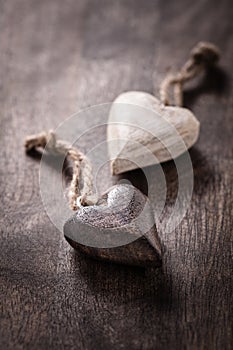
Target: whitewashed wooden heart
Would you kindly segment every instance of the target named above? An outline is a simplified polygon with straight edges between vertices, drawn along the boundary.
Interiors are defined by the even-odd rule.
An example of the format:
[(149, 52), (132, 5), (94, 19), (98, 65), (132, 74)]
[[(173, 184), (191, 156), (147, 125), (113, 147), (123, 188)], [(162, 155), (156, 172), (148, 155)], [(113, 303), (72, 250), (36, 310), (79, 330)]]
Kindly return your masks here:
[(185, 108), (162, 105), (160, 101), (149, 93), (137, 91), (129, 91), (118, 96), (114, 101), (111, 107), (109, 115), (107, 131), (107, 136), (109, 156), (111, 160), (111, 170), (113, 175), (118, 174), (141, 167), (143, 167), (167, 161), (176, 158), (196, 143), (199, 134), (200, 124), (192, 112)]

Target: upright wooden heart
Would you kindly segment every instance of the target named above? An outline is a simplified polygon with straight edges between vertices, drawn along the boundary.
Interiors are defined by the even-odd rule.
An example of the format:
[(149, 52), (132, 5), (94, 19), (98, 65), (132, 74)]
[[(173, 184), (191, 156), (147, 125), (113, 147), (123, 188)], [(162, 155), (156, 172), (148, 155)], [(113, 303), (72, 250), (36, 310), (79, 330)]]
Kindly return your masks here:
[(112, 174), (117, 174), (138, 168), (147, 166), (167, 161), (176, 158), (187, 150), (195, 143), (199, 135), (199, 130), (200, 126), (199, 122), (190, 110), (179, 107), (165, 106), (155, 97), (145, 92), (135, 91), (129, 91), (118, 96), (113, 103), (109, 115), (107, 133), (108, 148), (111, 161), (111, 166)]
[(111, 187), (103, 196), (100, 204), (87, 207), (83, 207), (75, 213), (73, 217), (66, 222), (64, 226), (64, 233), (65, 237), (72, 247), (85, 253), (94, 258), (123, 264), (139, 266), (161, 266), (161, 248), (156, 228), (155, 226), (153, 213), (148, 198), (141, 193), (138, 189), (130, 185), (122, 184)]

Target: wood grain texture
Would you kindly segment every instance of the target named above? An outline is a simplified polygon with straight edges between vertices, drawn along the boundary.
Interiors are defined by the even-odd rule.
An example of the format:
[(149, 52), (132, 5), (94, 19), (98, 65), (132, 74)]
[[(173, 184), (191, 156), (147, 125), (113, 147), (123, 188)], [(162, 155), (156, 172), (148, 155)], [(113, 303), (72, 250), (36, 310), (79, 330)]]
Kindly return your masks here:
[(155, 224), (154, 214), (148, 198), (134, 186), (126, 184), (118, 184), (110, 188), (102, 197), (97, 205), (82, 208), (66, 221), (64, 228), (64, 236), (73, 248), (84, 253), (93, 258), (100, 260), (133, 266), (150, 267), (161, 267), (162, 263), (161, 254), (161, 246)]
[[(140, 91), (129, 91), (118, 96), (112, 105), (109, 115), (107, 131), (107, 138), (109, 147), (108, 151), (111, 159), (111, 173), (115, 175), (139, 168), (144, 168), (148, 166), (168, 161), (176, 158), (194, 145), (198, 138), (199, 134), (200, 124), (190, 110), (175, 106), (162, 106), (160, 100), (153, 95)], [(112, 144), (111, 140), (118, 140), (118, 142)], [(180, 144), (182, 139), (185, 144)], [(171, 126), (175, 127), (172, 130)]]
[[(12, 0), (1, 3), (0, 32), (1, 52), (0, 61), (1, 77), (0, 110), (1, 116), (0, 139), (1, 146), (0, 169), (1, 183), (0, 326), (0, 349), (226, 349), (232, 348), (232, 219), (233, 215), (232, 190), (233, 167), (232, 154), (232, 38), (231, 1), (154, 1), (126, 0), (122, 1), (92, 0), (88, 1)], [(199, 141), (190, 152), (194, 169), (195, 184), (191, 205), (183, 221), (172, 234), (160, 233), (164, 251), (162, 270), (146, 270), (94, 262), (74, 252), (47, 217), (40, 198), (38, 181), (39, 161), (26, 156), (22, 146), (25, 135), (54, 127), (80, 108), (112, 100), (119, 94), (126, 90), (158, 91), (159, 83), (170, 68), (182, 66), (190, 49), (198, 40), (209, 40), (220, 46), (223, 53), (221, 68), (210, 72), (201, 85), (194, 82), (187, 87), (184, 101), (202, 123)], [(173, 163), (169, 162), (163, 167), (168, 183), (166, 209), (162, 215), (167, 216), (177, 194), (177, 174)], [(146, 193), (146, 183), (142, 172), (138, 170), (124, 175), (135, 185)], [(110, 175), (108, 166), (99, 176), (99, 186), (104, 190), (119, 179)], [(84, 152), (93, 144), (83, 137), (80, 146)], [(156, 177), (157, 167), (150, 167), (148, 176)], [(101, 132), (96, 134), (96, 140), (103, 138)]]

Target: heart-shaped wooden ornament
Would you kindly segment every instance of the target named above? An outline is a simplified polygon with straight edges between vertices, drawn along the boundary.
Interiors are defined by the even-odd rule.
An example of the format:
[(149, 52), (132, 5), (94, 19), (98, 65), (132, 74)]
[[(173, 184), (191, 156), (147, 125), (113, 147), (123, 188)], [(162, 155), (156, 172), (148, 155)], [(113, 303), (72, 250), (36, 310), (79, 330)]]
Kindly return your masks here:
[(192, 112), (186, 108), (169, 106), (165, 106), (156, 98), (149, 93), (137, 91), (129, 91), (118, 96), (114, 101), (111, 107), (109, 115), (107, 131), (107, 136), (109, 156), (111, 160), (111, 170), (113, 175), (122, 173), (131, 170), (163, 162), (174, 159), (189, 149), (198, 140), (200, 124)]
[(92, 258), (123, 264), (139, 266), (152, 266), (157, 267), (161, 266), (161, 248), (155, 224), (152, 210), (148, 198), (132, 185), (122, 184), (111, 187), (102, 197), (99, 204), (87, 207), (83, 207), (75, 213), (73, 217), (66, 222), (64, 226), (64, 233), (65, 237), (72, 247), (87, 254)]

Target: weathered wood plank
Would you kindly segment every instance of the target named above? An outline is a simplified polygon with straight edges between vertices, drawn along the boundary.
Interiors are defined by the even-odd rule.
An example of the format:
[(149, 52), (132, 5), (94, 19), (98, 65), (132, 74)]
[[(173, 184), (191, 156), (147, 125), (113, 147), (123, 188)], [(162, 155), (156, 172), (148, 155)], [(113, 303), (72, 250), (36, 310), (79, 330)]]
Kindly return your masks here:
[[(0, 348), (7, 349), (77, 348), (82, 349), (231, 349), (232, 291), (232, 183), (232, 86), (230, 79), (232, 68), (232, 28), (230, 12), (231, 1), (149, 1), (131, 0), (112, 2), (105, 0), (95, 1), (13, 0), (1, 3), (0, 35), (1, 51), (0, 61), (1, 73), (1, 126), (0, 131), (1, 155), (0, 160), (1, 192), (0, 317)], [(127, 90), (157, 91), (160, 82), (170, 67), (180, 67), (193, 45), (200, 40), (209, 40), (219, 45), (223, 52), (220, 68), (198, 88), (198, 81), (186, 88), (185, 105), (193, 110), (201, 123), (201, 134), (197, 144), (190, 152), (194, 167), (195, 181), (192, 203), (184, 220), (172, 234), (160, 233), (164, 249), (163, 270), (145, 270), (95, 262), (75, 253), (47, 217), (40, 198), (38, 181), (39, 161), (26, 156), (22, 146), (25, 135), (54, 127), (80, 108), (112, 100), (120, 93)], [(176, 172), (173, 163), (167, 163), (164, 168), (168, 182), (167, 209), (173, 204), (177, 191)], [(139, 170), (125, 176), (141, 189), (145, 189), (144, 177)], [(108, 167), (101, 174), (100, 187), (110, 186), (117, 178), (111, 178)], [(81, 148), (86, 149), (91, 145), (83, 138)], [(153, 167), (148, 170), (152, 177), (156, 175), (157, 168)], [(104, 131), (95, 137), (102, 139)]]

